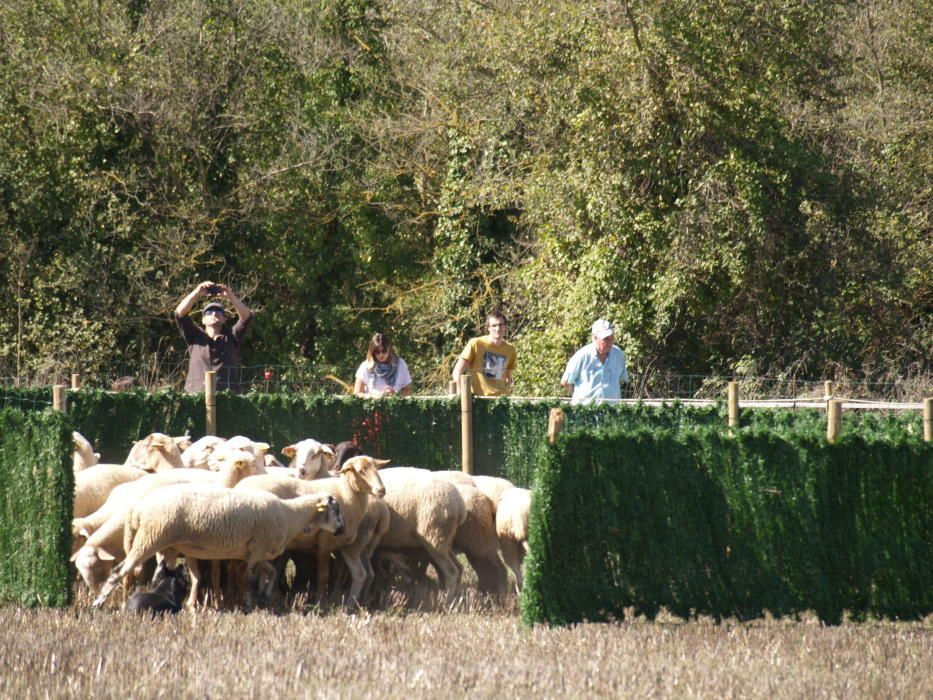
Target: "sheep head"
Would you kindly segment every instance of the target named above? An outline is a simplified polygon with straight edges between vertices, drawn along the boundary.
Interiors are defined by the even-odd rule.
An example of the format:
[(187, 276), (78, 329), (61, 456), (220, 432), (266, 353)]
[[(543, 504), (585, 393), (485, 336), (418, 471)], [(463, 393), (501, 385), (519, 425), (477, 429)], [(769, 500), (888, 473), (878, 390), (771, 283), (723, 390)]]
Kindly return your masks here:
[(340, 469), (341, 476), (346, 479), (353, 490), (362, 493), (369, 493), (378, 498), (382, 498), (385, 494), (385, 487), (378, 473), (378, 469), (390, 463), (390, 460), (378, 460), (365, 455), (352, 458), (346, 461)]
[(328, 476), (335, 460), (334, 451), (329, 445), (324, 445), (313, 439), (306, 439), (282, 449), (283, 455), (292, 458), (289, 466), (296, 469), (299, 478), (305, 480), (311, 480)]
[(313, 511), (318, 516), (303, 529), (302, 534), (312, 536), (317, 530), (322, 529), (339, 536), (345, 532), (346, 524), (337, 499), (333, 495), (311, 494), (309, 498), (314, 502)]
[(235, 449), (226, 445), (211, 456), (217, 471), (223, 472), (226, 476), (227, 485), (231, 486), (248, 476), (258, 473), (256, 469), (256, 457), (250, 452), (243, 449)]
[(232, 449), (237, 449), (246, 451), (252, 454), (254, 458), (254, 473), (259, 474), (265, 473), (265, 454), (270, 448), (270, 444), (263, 442), (256, 442), (245, 436), (235, 436), (226, 442), (226, 446)]
[(152, 433), (145, 438), (134, 443), (125, 464), (150, 472), (157, 472), (183, 466), (180, 450), (174, 438), (161, 433)]

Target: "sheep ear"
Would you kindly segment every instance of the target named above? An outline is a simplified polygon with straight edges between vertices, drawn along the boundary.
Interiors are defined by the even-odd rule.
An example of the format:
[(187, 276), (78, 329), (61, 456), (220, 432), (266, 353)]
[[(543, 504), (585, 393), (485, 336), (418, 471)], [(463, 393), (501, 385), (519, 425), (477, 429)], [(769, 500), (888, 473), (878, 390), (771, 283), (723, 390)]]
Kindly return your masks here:
[(75, 562), (78, 557), (80, 553), (80, 549), (73, 554), (72, 554), (70, 558), (70, 562)]
[(392, 462), (390, 461), (392, 460), (384, 459), (386, 460), (375, 459), (373, 460), (375, 464), (377, 469), (384, 467)]
[(328, 444), (322, 444), (321, 447), (321, 452), (325, 453), (332, 457), (335, 457), (335, 446)]
[(291, 445), (284, 447), (280, 452), (285, 456), (289, 458), (294, 458), (297, 452), (297, 449), (295, 445)]
[(82, 527), (79, 531), (78, 535), (82, 536), (86, 539), (90, 538), (91, 534), (86, 527)]
[(262, 442), (255, 443), (258, 450), (264, 455), (270, 448), (270, 444)]
[(94, 457), (98, 459), (99, 461), (100, 457), (100, 453), (96, 452), (94, 452)]
[(117, 558), (105, 550), (99, 548), (97, 555), (99, 560), (106, 561), (113, 561)]

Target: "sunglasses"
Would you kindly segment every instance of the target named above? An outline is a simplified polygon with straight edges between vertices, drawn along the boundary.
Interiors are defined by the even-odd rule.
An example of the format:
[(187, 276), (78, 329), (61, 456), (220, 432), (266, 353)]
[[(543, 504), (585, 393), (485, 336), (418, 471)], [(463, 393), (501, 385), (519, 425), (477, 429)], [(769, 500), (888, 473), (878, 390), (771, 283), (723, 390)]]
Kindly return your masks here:
[(225, 314), (224, 310), (215, 308), (212, 308), (203, 310), (203, 315), (215, 314), (216, 315), (223, 315)]
[(372, 353), (376, 356), (387, 355), (389, 354), (389, 350), (385, 348), (380, 348), (382, 349), (375, 349)]

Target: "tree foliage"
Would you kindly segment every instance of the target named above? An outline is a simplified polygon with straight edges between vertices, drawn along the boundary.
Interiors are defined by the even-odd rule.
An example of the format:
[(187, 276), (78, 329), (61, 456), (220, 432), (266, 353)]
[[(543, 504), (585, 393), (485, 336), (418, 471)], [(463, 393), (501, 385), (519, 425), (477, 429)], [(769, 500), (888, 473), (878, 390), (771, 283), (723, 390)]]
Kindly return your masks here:
[(440, 387), (464, 339), (480, 329), (486, 308), (503, 306), (519, 349), (519, 390), (553, 392), (564, 362), (596, 316), (611, 317), (635, 371), (728, 372), (741, 368), (820, 377), (838, 366), (882, 375), (929, 372), (933, 346), (933, 246), (930, 235), (931, 6), (901, 0), (712, 2), (605, 0), (420, 3), (413, 0), (184, 0), (178, 3), (9, 1), (0, 10), (0, 365), (5, 375), (44, 377), (56, 370), (179, 361), (184, 348), (171, 324), (170, 310), (198, 278), (219, 278), (233, 285), (259, 314), (245, 356), (246, 363), (296, 363), (349, 378), (372, 331), (392, 332), (421, 389)]

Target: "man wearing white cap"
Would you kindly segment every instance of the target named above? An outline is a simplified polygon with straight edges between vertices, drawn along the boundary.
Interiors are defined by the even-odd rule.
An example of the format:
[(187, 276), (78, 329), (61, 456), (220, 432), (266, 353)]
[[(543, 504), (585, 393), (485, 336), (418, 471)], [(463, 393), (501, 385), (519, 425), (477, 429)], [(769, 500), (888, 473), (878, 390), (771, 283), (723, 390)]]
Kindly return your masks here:
[(592, 343), (580, 348), (569, 361), (561, 379), (561, 386), (568, 388), (573, 387), (572, 403), (586, 403), (608, 399), (621, 399), (620, 381), (628, 382), (628, 376), (624, 353), (619, 347), (614, 345), (614, 332), (611, 324), (603, 319), (598, 319), (592, 326)]

